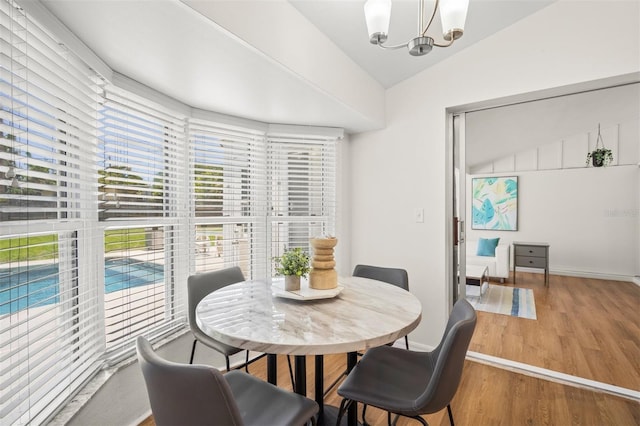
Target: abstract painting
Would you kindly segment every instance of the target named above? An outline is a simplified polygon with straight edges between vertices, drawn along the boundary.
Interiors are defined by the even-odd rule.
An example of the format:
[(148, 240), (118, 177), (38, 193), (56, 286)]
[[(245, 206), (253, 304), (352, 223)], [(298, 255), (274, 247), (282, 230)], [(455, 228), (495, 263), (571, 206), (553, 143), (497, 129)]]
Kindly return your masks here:
[(472, 229), (485, 230), (496, 230), (517, 231), (518, 189), (518, 179), (516, 175), (509, 177), (494, 177), (472, 178)]

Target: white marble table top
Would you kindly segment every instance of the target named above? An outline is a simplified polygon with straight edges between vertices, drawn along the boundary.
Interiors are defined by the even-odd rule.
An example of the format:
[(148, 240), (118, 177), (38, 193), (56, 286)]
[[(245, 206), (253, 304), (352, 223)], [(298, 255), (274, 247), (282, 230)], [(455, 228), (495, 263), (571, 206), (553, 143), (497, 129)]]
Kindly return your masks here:
[(273, 354), (314, 355), (351, 352), (385, 344), (396, 340), (416, 328), (421, 319), (422, 307), (417, 298), (403, 289), (383, 282), (357, 277), (339, 277), (339, 285), (345, 287), (336, 298), (307, 301), (300, 301), (272, 296), (271, 284), (261, 281), (247, 281), (227, 286), (208, 295), (196, 307), (196, 321), (202, 331), (219, 341), (238, 348)]

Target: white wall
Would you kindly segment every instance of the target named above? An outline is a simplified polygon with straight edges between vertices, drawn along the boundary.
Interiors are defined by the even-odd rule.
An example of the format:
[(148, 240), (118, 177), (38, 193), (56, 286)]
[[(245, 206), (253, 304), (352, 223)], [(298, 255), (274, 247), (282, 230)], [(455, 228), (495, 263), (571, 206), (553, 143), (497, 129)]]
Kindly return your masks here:
[[(637, 272), (639, 253), (637, 240), (638, 218), (636, 207), (638, 203), (636, 182), (640, 169), (635, 165), (600, 168), (580, 168), (538, 171), (518, 172), (518, 231), (467, 230), (467, 240), (500, 237), (502, 242), (510, 243), (514, 241), (543, 242), (550, 244), (549, 260), (551, 273), (608, 278), (630, 281)], [(473, 176), (467, 176), (467, 194), (471, 193), (471, 180)], [(467, 217), (471, 218), (469, 206)], [(482, 174), (483, 178), (493, 174)]]
[[(615, 150), (615, 164), (620, 164), (616, 140), (618, 127), (624, 126), (628, 128), (635, 127), (635, 140), (623, 141), (623, 154), (628, 157), (633, 156), (637, 163), (638, 139), (638, 121), (640, 117), (640, 83), (637, 83), (539, 100), (483, 109), (465, 114), (466, 142), (466, 166), (471, 168), (510, 154), (521, 153), (548, 143), (578, 137), (586, 140), (591, 132), (594, 145), (598, 127), (600, 124), (605, 147)], [(588, 150), (587, 145), (579, 153), (576, 165), (582, 168), (585, 164), (585, 155)], [(628, 148), (624, 143), (634, 144)]]
[[(603, 115), (593, 115), (593, 105), (574, 103), (570, 112), (577, 117), (591, 115), (590, 120), (582, 124), (589, 129), (547, 144), (556, 134), (538, 130), (537, 141), (543, 144), (531, 149), (506, 156), (473, 168), (467, 175), (467, 194), (471, 194), (471, 178), (478, 177), (515, 175), (519, 177), (518, 217), (518, 231), (472, 230), (471, 201), (467, 205), (467, 236), (470, 241), (483, 237), (500, 237), (502, 242), (525, 241), (542, 241), (550, 244), (550, 268), (552, 273), (615, 279), (630, 281), (639, 273), (640, 251), (637, 235), (640, 219), (637, 208), (637, 176), (640, 172), (637, 165), (640, 160), (640, 84), (601, 90), (600, 98), (606, 93), (622, 95), (626, 92), (632, 95), (618, 98), (614, 110), (606, 112), (612, 116), (618, 111), (618, 117), (636, 116), (633, 119), (603, 127), (601, 133), (605, 146), (613, 151), (614, 159), (608, 168), (585, 167), (586, 153), (594, 149), (597, 137), (597, 128), (591, 128), (594, 122), (599, 122)], [(547, 113), (541, 104), (535, 114), (515, 112), (509, 107), (491, 109), (492, 117), (483, 117), (483, 131), (475, 132), (470, 125), (466, 126), (466, 143), (491, 146), (494, 142), (487, 127), (500, 127), (502, 119), (512, 122), (527, 123), (523, 128), (538, 121), (560, 120), (552, 110)], [(517, 127), (512, 127), (510, 139), (519, 140), (521, 135)], [(498, 110), (503, 110), (505, 115), (493, 114)]]
[[(410, 335), (411, 340), (433, 346), (440, 338), (448, 313), (448, 263), (447, 242), (450, 231), (447, 207), (450, 195), (445, 190), (445, 183), (453, 172), (446, 166), (446, 108), (612, 77), (640, 71), (640, 11), (638, 2), (583, 2), (559, 1), (387, 91), (386, 108), (387, 126), (384, 130), (353, 135), (351, 139), (352, 210), (351, 231), (353, 262), (405, 267), (409, 273), (411, 290), (423, 303), (423, 318), (419, 328)], [(416, 207), (425, 207), (425, 223), (415, 223), (413, 212)]]

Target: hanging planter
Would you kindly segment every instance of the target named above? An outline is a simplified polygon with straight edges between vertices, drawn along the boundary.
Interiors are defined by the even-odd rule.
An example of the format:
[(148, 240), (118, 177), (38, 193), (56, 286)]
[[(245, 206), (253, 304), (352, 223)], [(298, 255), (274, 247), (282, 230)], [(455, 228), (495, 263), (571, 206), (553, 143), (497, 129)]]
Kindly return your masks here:
[(605, 148), (601, 134), (600, 129), (600, 124), (598, 124), (598, 134), (595, 149), (587, 154), (586, 162), (586, 166), (593, 165), (593, 167), (599, 167), (608, 166), (613, 160), (613, 155), (610, 149)]

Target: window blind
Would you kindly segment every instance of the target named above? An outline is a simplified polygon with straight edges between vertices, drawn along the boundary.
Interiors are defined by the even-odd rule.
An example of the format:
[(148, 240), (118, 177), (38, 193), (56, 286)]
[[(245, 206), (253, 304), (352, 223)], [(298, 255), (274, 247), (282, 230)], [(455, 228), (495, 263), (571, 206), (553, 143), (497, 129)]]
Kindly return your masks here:
[(172, 209), (170, 200), (177, 192), (181, 153), (180, 147), (185, 136), (185, 122), (184, 118), (148, 101), (109, 84), (105, 89), (100, 118), (99, 169), (100, 198), (99, 205), (100, 220), (126, 219), (142, 219), (154, 217), (168, 217), (175, 213)]
[(248, 279), (262, 279), (273, 274), (271, 259), (287, 247), (308, 247), (309, 237), (335, 232), (336, 138), (314, 131), (291, 131), (290, 126), (270, 126), (245, 120), (187, 117), (163, 105), (104, 81), (54, 37), (26, 15), (12, 0), (0, 0), (0, 343), (0, 416), (2, 424), (44, 424), (98, 370), (133, 354), (135, 336), (143, 334), (152, 339), (186, 324), (186, 280), (190, 273), (238, 265)]
[(265, 243), (266, 233), (265, 224), (267, 191), (264, 135), (260, 131), (236, 126), (230, 126), (199, 119), (191, 119), (189, 124), (191, 189), (196, 226), (195, 243), (195, 271), (200, 272), (232, 266), (240, 266), (246, 278), (265, 277), (267, 264)]
[(102, 350), (98, 294), (95, 289), (96, 269), (87, 267), (93, 252), (90, 233), (85, 226), (95, 210), (95, 170), (92, 159), (96, 144), (95, 125), (98, 86), (95, 74), (11, 1), (1, 0), (0, 5), (0, 337), (0, 416), (3, 424), (41, 424), (83, 383), (97, 370)]
[(310, 239), (317, 236), (328, 235), (335, 235), (336, 195), (336, 155), (337, 137), (295, 133), (269, 133), (267, 137), (267, 156), (269, 187), (269, 217), (271, 252), (271, 257), (280, 256), (285, 250), (298, 247), (303, 248), (311, 256)]
[(28, 19), (21, 10), (11, 3), (3, 0), (0, 12), (2, 39), (0, 78), (0, 169), (4, 172), (0, 176), (0, 220), (5, 221), (57, 219), (72, 219), (81, 217), (83, 209), (91, 208), (90, 191), (83, 191), (82, 172), (89, 172), (91, 167), (82, 159), (90, 158), (95, 144), (95, 109), (97, 86), (89, 69), (76, 61), (74, 56)]
[(188, 218), (188, 206), (180, 188), (187, 183), (184, 174), (187, 155), (183, 147), (185, 136), (185, 117), (130, 92), (108, 84), (104, 90), (100, 113), (100, 131), (98, 148), (99, 220), (105, 223), (104, 242), (105, 261), (104, 272), (104, 308), (107, 357), (112, 364), (133, 351), (135, 337), (143, 333), (151, 338), (169, 331), (185, 323), (184, 286), (180, 286), (186, 279), (187, 265), (189, 261), (182, 236), (185, 232), (184, 220)]

